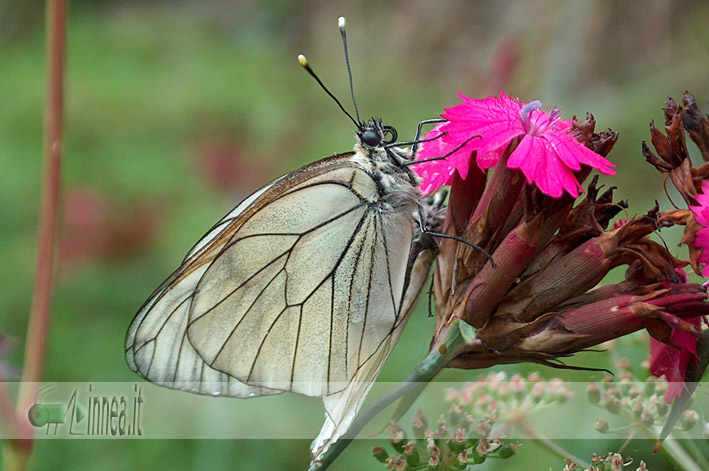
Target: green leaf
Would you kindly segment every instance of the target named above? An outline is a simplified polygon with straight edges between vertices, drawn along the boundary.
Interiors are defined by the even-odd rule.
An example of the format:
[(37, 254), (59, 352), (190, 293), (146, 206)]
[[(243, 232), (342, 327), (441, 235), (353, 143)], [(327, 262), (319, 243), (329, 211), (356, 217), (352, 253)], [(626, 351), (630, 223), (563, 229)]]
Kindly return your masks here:
[(475, 328), (469, 324), (461, 320), (458, 321), (458, 326), (460, 330), (461, 335), (464, 339), (465, 343), (469, 345), (475, 343), (477, 340), (477, 332)]

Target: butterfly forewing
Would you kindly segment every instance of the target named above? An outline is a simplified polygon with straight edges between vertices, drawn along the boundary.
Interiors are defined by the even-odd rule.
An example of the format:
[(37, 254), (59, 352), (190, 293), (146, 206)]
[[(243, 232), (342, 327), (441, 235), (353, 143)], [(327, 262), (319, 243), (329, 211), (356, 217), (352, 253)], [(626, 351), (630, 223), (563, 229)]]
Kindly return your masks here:
[(272, 185), (268, 185), (249, 197), (218, 223), (193, 247), (180, 268), (151, 295), (136, 316), (128, 331), (126, 346), (126, 356), (130, 367), (147, 379), (162, 385), (201, 394), (247, 397), (281, 393), (282, 391), (271, 390), (258, 386), (249, 386), (226, 374), (209, 367), (195, 350), (187, 338), (186, 329), (195, 287), (209, 265), (196, 262), (195, 254), (218, 242), (220, 236), (227, 232), (237, 213), (243, 210)]
[(183, 261), (183, 265), (206, 245), (213, 241), (218, 234), (224, 232), (228, 225), (229, 225), (248, 207), (265, 192), (280, 180), (280, 178), (254, 192), (240, 203), (231, 211), (208, 231), (192, 249), (188, 252)]
[[(384, 213), (381, 204), (381, 184), (353, 160), (353, 154), (344, 154), (313, 163), (282, 178), (251, 196), (223, 219), (192, 249), (182, 265), (152, 296), (137, 315), (128, 333), (127, 354), (130, 366), (151, 381), (190, 391), (248, 397), (287, 390), (318, 397), (343, 390), (359, 369), (389, 337), (402, 318), (401, 305), (413, 229), (411, 216), (415, 203)], [(229, 384), (196, 391), (194, 386), (186, 387), (180, 382), (202, 382), (206, 379)]]

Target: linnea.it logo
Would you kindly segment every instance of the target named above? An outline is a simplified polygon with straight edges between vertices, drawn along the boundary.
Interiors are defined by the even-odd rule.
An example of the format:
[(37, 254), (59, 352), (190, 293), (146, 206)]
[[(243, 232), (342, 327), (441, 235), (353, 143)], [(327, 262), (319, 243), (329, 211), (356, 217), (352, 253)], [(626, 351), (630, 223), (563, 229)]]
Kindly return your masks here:
[(139, 437), (143, 435), (141, 416), (144, 399), (141, 386), (135, 383), (131, 394), (106, 394), (95, 389), (93, 383), (82, 383), (68, 388), (64, 387), (58, 390), (55, 384), (50, 384), (40, 389), (35, 398), (35, 404), (28, 410), (28, 419), (31, 425), (37, 428), (47, 427), (45, 434), (59, 437), (74, 436), (81, 436), (102, 438), (121, 437)]

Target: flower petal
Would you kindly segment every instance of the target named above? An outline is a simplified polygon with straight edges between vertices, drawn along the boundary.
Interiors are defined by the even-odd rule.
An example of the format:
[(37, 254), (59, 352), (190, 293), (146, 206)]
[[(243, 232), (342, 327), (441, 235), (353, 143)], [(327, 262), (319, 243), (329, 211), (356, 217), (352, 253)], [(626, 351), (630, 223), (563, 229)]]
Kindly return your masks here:
[[(653, 338), (651, 339), (650, 350), (651, 354), (650, 361), (650, 373), (658, 377), (664, 375), (670, 384), (664, 398), (670, 403), (683, 392), (686, 372), (690, 360), (697, 355), (696, 344), (698, 339), (692, 334), (673, 328), (670, 337), (670, 342), (674, 345), (668, 345)], [(701, 325), (700, 317), (686, 319), (686, 321), (696, 326)]]
[(447, 108), (442, 116), (450, 121), (445, 128), (447, 135), (442, 139), (452, 148), (459, 146), (474, 135), (480, 135), (482, 139), (473, 139), (462, 149), (470, 151), (478, 149), (478, 165), (482, 168), (489, 168), (494, 166), (510, 141), (516, 137), (523, 134), (524, 130), (519, 119), (519, 112), (522, 105), (518, 102), (510, 99), (501, 91), (501, 98), (492, 97), (476, 100), (460, 94), (464, 102), (451, 108)]
[(530, 183), (535, 184), (544, 194), (556, 198), (560, 197), (564, 191), (575, 197), (579, 194), (581, 187), (572, 171), (559, 159), (554, 149), (545, 138), (534, 136), (525, 136), (511, 155), (508, 161), (508, 167), (520, 169)]
[(589, 149), (570, 134), (565, 132), (554, 130), (549, 130), (542, 135), (550, 142), (554, 148), (558, 156), (566, 165), (570, 169), (577, 171), (581, 169), (581, 164), (595, 169), (602, 173), (609, 175), (614, 175), (616, 171), (612, 170), (615, 165), (603, 157)]
[[(704, 227), (709, 227), (709, 181), (704, 181), (702, 184), (702, 193), (696, 194), (696, 199), (699, 205), (695, 206), (690, 206), (690, 209), (694, 212), (696, 221)], [(709, 247), (709, 245), (702, 245), (702, 247)]]
[[(470, 160), (470, 150), (465, 147), (444, 159), (419, 164), (414, 166), (415, 171), (422, 178), (421, 191), (426, 195), (433, 193), (442, 186), (450, 184), (452, 180), (453, 173), (457, 170), (462, 178), (466, 178), (468, 171), (468, 167)], [(443, 141), (443, 138), (434, 139), (446, 131), (444, 127), (450, 123), (444, 122), (435, 126), (423, 139), (433, 139), (432, 141), (422, 143), (420, 150), (416, 156), (417, 160), (422, 160), (440, 157), (444, 156), (457, 146), (453, 146)]]

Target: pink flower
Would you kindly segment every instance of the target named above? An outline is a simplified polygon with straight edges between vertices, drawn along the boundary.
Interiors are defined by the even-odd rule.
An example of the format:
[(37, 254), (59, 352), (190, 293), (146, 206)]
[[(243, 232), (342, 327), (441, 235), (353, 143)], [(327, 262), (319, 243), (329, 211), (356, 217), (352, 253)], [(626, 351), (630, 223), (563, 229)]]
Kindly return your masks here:
[[(657, 377), (664, 375), (670, 384), (665, 395), (666, 400), (669, 404), (677, 397), (682, 395), (684, 387), (687, 368), (692, 357), (698, 358), (696, 347), (697, 338), (690, 333), (673, 328), (670, 337), (671, 346), (651, 337), (650, 350), (650, 373)], [(681, 283), (688, 283), (688, 278), (687, 274), (682, 268), (674, 268), (679, 278)], [(701, 317), (684, 319), (689, 323), (697, 327), (701, 326)]]
[[(421, 190), (425, 195), (436, 192), (441, 186), (452, 184), (453, 173), (457, 170), (462, 178), (466, 178), (470, 161), (470, 150), (461, 150), (453, 154), (444, 160), (435, 161), (416, 166), (416, 171), (423, 180)], [(442, 138), (435, 138), (442, 135), (441, 128), (449, 122), (443, 122), (436, 125), (427, 135), (425, 139), (435, 139), (427, 142), (422, 144), (419, 156), (423, 155), (430, 156), (425, 158), (442, 156), (451, 151), (450, 146), (444, 142)]]
[[(664, 375), (670, 384), (665, 396), (666, 401), (670, 403), (677, 397), (682, 395), (684, 387), (686, 371), (690, 360), (694, 357), (698, 357), (696, 348), (697, 338), (691, 334), (673, 327), (670, 340), (673, 345), (668, 345), (651, 337), (650, 352), (650, 373), (658, 377)], [(685, 319), (687, 322), (696, 326), (700, 326), (701, 318), (696, 317)]]
[(703, 277), (709, 277), (709, 181), (702, 182), (702, 193), (695, 195), (699, 206), (689, 206), (695, 215), (696, 222), (705, 227), (699, 230), (696, 234), (694, 245), (703, 250), (697, 261), (705, 264), (702, 273)]
[(581, 144), (571, 133), (571, 122), (559, 119), (560, 110), (555, 109), (549, 113), (540, 110), (542, 104), (536, 100), (527, 104), (511, 99), (502, 92), (500, 96), (477, 100), (460, 95), (464, 103), (446, 109), (442, 116), (448, 121), (435, 127), (425, 138), (432, 138), (445, 133), (441, 138), (422, 145), (418, 159), (427, 159), (441, 156), (460, 148), (446, 159), (418, 165), (417, 170), (424, 179), (424, 193), (435, 191), (443, 184), (444, 176), (448, 176), (446, 183), (450, 183), (450, 178), (456, 169), (464, 179), (467, 174), (470, 153), (477, 150), (477, 165), (483, 169), (494, 167), (511, 142), (519, 137), (519, 143), (507, 161), (508, 167), (521, 170), (529, 182), (534, 184), (544, 193), (552, 197), (560, 197), (564, 191), (575, 197), (583, 190), (574, 173), (584, 165), (594, 168), (605, 174), (613, 175), (612, 163)]

